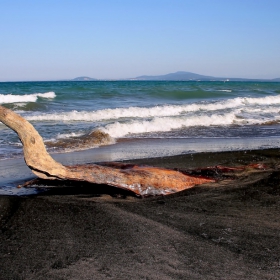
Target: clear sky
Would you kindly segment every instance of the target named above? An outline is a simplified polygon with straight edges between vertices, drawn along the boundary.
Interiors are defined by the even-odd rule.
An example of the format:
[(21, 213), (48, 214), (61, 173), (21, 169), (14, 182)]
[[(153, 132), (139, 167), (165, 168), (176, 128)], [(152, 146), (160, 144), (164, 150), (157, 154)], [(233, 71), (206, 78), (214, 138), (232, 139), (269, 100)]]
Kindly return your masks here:
[(144, 75), (159, 75), (179, 71), (187, 71), (205, 75), (225, 77), (262, 78), (280, 78), (280, 0), (274, 0), (102, 0), (23, 0), (0, 0), (0, 81), (45, 80), (70, 79), (79, 76), (87, 76), (100, 79), (111, 79), (128, 78)]

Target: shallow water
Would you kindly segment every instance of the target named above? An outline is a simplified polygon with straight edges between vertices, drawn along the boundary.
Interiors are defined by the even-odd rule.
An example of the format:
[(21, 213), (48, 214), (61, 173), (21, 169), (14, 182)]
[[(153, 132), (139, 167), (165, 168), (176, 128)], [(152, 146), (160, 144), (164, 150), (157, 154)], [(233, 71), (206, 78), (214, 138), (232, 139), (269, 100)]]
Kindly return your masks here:
[[(158, 158), (177, 155), (194, 154), (205, 152), (237, 151), (276, 148), (280, 146), (280, 138), (272, 138), (216, 138), (186, 139), (182, 138), (176, 139), (169, 138), (151, 139), (123, 139), (114, 145), (104, 146), (94, 149), (58, 154), (51, 154), (55, 159), (65, 165), (69, 165), (104, 162), (128, 160), (147, 158)], [(8, 159), (10, 160), (0, 161), (0, 195), (32, 195), (42, 191), (41, 189), (31, 188), (22, 188), (18, 189), (17, 186), (35, 177), (25, 163), (23, 159)], [(193, 168), (189, 164), (187, 168)]]

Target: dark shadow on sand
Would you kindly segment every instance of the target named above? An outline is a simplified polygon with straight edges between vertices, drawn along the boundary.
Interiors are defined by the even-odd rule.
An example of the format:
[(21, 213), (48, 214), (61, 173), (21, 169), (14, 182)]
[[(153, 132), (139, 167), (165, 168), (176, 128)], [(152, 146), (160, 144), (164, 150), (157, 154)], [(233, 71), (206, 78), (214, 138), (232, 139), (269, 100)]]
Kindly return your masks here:
[(273, 151), (254, 151), (197, 155), (192, 158), (184, 155), (170, 158), (138, 160), (132, 162), (139, 164), (159, 165), (170, 168), (194, 168), (217, 164), (234, 165), (263, 161), (270, 167), (266, 170), (247, 171), (240, 174), (234, 179), (225, 179), (218, 182), (195, 187), (172, 195), (140, 199), (122, 190), (107, 186), (92, 186), (80, 184), (58, 185), (44, 193), (34, 196), (25, 197), (15, 196), (0, 196), (0, 279), (48, 279), (55, 280), (82, 279), (244, 279), (280, 279), (280, 247), (279, 243), (280, 221), (280, 185), (279, 150)]

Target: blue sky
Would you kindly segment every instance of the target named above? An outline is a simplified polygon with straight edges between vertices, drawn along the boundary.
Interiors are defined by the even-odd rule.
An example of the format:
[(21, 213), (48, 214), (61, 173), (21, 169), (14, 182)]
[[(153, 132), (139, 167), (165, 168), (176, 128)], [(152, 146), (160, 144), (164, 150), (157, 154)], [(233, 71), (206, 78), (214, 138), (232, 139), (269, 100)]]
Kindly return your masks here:
[(88, 76), (100, 79), (111, 79), (128, 78), (144, 75), (157, 75), (180, 71), (188, 71), (206, 75), (229, 77), (264, 78), (280, 78), (280, 0), (129, 0), (106, 0), (102, 1), (88, 0), (50, 0), (46, 1), (24, 0), (0, 0), (0, 32), (1, 36), (0, 47), (0, 81), (45, 80), (70, 79), (79, 76)]

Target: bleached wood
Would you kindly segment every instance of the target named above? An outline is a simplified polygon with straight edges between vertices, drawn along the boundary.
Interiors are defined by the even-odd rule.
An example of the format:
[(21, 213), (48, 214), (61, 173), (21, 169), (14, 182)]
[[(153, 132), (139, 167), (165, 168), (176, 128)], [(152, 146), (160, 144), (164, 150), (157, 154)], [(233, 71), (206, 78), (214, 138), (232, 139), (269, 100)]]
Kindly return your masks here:
[(150, 195), (169, 194), (193, 187), (195, 185), (214, 181), (213, 179), (198, 177), (200, 176), (189, 176), (178, 171), (154, 167), (130, 165), (118, 164), (111, 164), (108, 166), (94, 164), (86, 165), (65, 166), (54, 160), (46, 150), (44, 143), (42, 138), (33, 126), (26, 120), (14, 112), (0, 105), (0, 121), (17, 133), (23, 145), (24, 157), (27, 166), (31, 169), (34, 174), (43, 179), (51, 179), (68, 180), (83, 181), (96, 184), (105, 184), (129, 190), (139, 195), (145, 196)]

